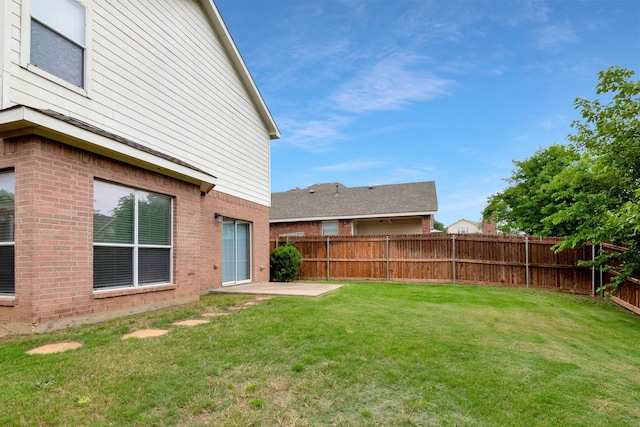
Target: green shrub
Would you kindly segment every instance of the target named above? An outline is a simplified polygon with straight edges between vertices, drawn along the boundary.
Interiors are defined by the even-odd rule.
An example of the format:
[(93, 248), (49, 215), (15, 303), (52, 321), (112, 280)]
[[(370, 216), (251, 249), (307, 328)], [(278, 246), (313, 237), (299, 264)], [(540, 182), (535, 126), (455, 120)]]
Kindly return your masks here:
[(287, 242), (284, 246), (276, 247), (271, 253), (270, 258), (272, 279), (278, 282), (290, 282), (296, 278), (302, 265), (302, 254), (294, 246), (292, 242)]

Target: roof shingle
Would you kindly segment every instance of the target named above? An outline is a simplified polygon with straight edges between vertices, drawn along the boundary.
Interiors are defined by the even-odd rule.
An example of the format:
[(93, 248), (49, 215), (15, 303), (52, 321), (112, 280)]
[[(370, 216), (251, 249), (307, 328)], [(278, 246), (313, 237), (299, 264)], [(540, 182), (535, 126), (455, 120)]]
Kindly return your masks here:
[(275, 222), (345, 218), (361, 218), (387, 216), (391, 217), (398, 216), (435, 214), (438, 208), (436, 190), (434, 181), (412, 183), (354, 187), (347, 187), (338, 182), (331, 183), (315, 184), (305, 189), (295, 188), (289, 191), (272, 193), (271, 198), (270, 221)]

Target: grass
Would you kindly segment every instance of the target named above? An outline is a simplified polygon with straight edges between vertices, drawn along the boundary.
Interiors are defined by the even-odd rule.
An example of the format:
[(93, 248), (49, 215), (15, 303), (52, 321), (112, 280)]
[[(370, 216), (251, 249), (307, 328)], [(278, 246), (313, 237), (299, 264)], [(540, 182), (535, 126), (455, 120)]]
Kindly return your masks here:
[[(510, 426), (624, 426), (640, 424), (640, 318), (608, 302), (588, 297), (535, 291), (481, 287), (368, 283), (349, 283), (337, 291), (319, 298), (278, 297), (192, 328), (174, 326), (172, 322), (196, 317), (211, 309), (228, 310), (254, 298), (249, 296), (211, 295), (194, 304), (38, 336), (4, 338), (0, 343), (0, 425), (46, 425), (280, 426)], [(42, 344), (76, 339), (85, 345), (79, 349), (54, 355), (28, 355), (24, 352)], [(171, 333), (157, 338), (120, 340), (121, 335), (142, 328), (171, 328)]]

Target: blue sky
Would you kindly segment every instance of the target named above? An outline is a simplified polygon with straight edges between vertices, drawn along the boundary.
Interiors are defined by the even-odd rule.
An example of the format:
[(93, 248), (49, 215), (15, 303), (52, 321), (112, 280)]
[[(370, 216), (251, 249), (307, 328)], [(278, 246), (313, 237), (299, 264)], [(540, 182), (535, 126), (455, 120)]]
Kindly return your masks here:
[(573, 104), (576, 97), (594, 99), (598, 72), (616, 64), (640, 72), (640, 0), (576, 1), (536, 1), (317, 0), (216, 0), (217, 5), (283, 136), (271, 144), (272, 191), (277, 192), (324, 182), (340, 182), (349, 187), (434, 180), (440, 206), (435, 218), (447, 225), (461, 218), (479, 220), (488, 197), (504, 188), (513, 168), (513, 161), (528, 158), (539, 148), (566, 141), (571, 122), (580, 117)]

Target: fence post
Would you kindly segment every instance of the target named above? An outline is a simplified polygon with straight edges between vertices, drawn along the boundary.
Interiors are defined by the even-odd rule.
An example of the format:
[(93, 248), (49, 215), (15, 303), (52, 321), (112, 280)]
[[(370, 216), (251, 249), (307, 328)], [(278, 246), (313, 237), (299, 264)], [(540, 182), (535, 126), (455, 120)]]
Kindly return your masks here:
[(277, 250), (278, 246), (278, 239), (276, 236), (275, 243), (275, 247)]
[(327, 257), (327, 279), (329, 282), (330, 278), (330, 239), (331, 238), (327, 237), (326, 245)]
[(455, 245), (456, 235), (452, 233), (452, 273), (453, 277), (452, 278), (453, 284), (456, 284), (456, 275), (457, 277), (456, 270), (456, 264)]
[[(603, 272), (602, 266), (600, 269), (599, 267), (599, 285), (601, 290), (600, 295), (602, 297), (604, 297), (604, 288), (603, 286), (604, 284), (603, 279), (604, 281)], [(600, 243), (599, 248), (599, 255), (602, 254), (603, 249), (603, 245), (604, 244)]]
[(390, 258), (389, 243), (390, 239), (388, 235), (386, 237), (386, 277), (387, 281), (390, 281)]
[[(596, 279), (595, 278), (595, 265), (592, 265), (592, 269), (591, 267), (592, 273), (592, 280), (591, 278), (592, 284), (592, 290), (591, 295), (594, 296), (595, 296), (595, 288), (596, 290), (595, 283)], [(595, 261), (595, 245), (591, 244), (592, 254), (592, 262)]]
[(525, 258), (526, 256), (525, 265), (526, 285), (527, 290), (530, 286), (529, 269), (529, 240), (527, 235), (525, 238)]

